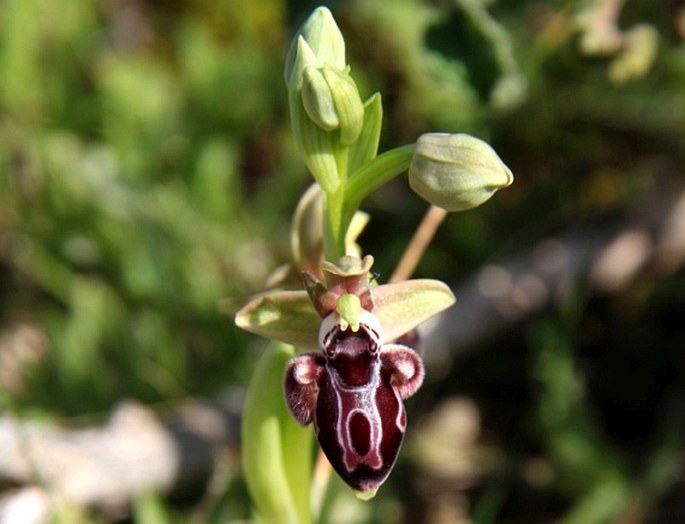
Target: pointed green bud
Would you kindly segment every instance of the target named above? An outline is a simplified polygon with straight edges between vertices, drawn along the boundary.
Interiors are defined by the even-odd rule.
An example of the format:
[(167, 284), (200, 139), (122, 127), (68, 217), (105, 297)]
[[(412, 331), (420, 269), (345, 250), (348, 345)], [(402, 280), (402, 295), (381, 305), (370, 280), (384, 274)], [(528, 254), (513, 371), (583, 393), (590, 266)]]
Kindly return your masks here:
[[(301, 85), (301, 79), (305, 65), (311, 65), (313, 60), (320, 63), (326, 63), (343, 70), (346, 64), (345, 57), (345, 44), (344, 39), (329, 9), (322, 6), (315, 10), (299, 30), (291, 45), (286, 61), (284, 76), (289, 89)], [(303, 43), (307, 46), (304, 49)]]
[(305, 68), (303, 72), (302, 97), (303, 103), (305, 110), (311, 119), (320, 127), (327, 131), (331, 131), (337, 129), (340, 124), (332, 93), (323, 72), (323, 67), (310, 67)]
[(341, 69), (345, 67), (345, 42), (342, 34), (340, 31), (330, 10), (323, 5), (314, 10), (300, 30), (300, 33), (310, 46), (319, 61), (333, 65)]
[(413, 190), (428, 202), (449, 211), (463, 211), (477, 206), (488, 200), (498, 189), (509, 186), (513, 181), (513, 174), (496, 153), (486, 142), (466, 134), (431, 133), (422, 135), (418, 140), (409, 170), (409, 181)]
[(340, 142), (345, 145), (352, 143), (360, 135), (364, 119), (364, 107), (355, 83), (347, 71), (339, 71), (326, 63), (319, 67), (311, 66), (305, 67), (303, 71), (302, 94), (303, 105), (307, 114), (318, 126), (327, 131), (333, 131), (340, 128)]
[(360, 135), (364, 121), (364, 106), (362, 101), (356, 84), (349, 73), (349, 68), (341, 70), (325, 65), (323, 66), (322, 72), (330, 90), (334, 106), (339, 122), (338, 128), (340, 129), (340, 142), (344, 145), (348, 145), (355, 141)]
[(285, 78), (288, 89), (293, 92), (302, 88), (302, 82), (303, 72), (306, 67), (319, 65), (319, 61), (311, 48), (305, 39), (300, 35), (293, 40), (286, 64), (285, 69)]

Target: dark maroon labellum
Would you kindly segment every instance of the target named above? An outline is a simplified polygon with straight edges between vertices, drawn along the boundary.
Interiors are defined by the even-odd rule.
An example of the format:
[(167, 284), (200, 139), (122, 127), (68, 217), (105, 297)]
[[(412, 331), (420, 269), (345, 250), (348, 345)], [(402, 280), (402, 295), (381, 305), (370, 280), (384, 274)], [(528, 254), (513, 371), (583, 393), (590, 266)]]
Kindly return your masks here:
[(343, 329), (335, 312), (323, 320), (320, 342), (323, 353), (306, 353), (293, 358), (287, 368), (285, 379), (286, 401), (292, 413), (301, 424), (306, 425), (313, 421), (320, 445), (336, 472), (354, 489), (363, 492), (375, 491), (386, 479), (395, 463), (403, 440), (406, 427), (406, 413), (402, 400), (413, 394), (421, 385), (423, 378), (423, 367), (420, 357), (409, 347), (397, 344), (382, 345), (382, 330), (376, 317), (368, 311), (363, 311), (357, 332), (350, 327)]

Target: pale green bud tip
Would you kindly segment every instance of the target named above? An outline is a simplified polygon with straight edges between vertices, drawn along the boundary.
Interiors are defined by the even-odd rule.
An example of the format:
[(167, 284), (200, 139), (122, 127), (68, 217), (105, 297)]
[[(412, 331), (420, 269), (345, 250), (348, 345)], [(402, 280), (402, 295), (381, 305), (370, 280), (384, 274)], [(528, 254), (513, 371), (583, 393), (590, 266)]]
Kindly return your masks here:
[(497, 189), (509, 186), (513, 181), (513, 173), (502, 161), (494, 150), (486, 142), (466, 134), (431, 133), (422, 135), (417, 141), (414, 155), (409, 168), (409, 181), (413, 190), (428, 202), (449, 211), (461, 211), (476, 207), (489, 199)]
[(336, 307), (336, 311), (340, 315), (341, 319), (349, 325), (355, 333), (359, 328), (359, 319), (362, 309), (359, 296), (347, 293), (342, 295), (338, 300)]
[[(346, 64), (345, 57), (345, 44), (344, 39), (329, 9), (322, 6), (314, 10), (310, 16), (300, 29), (293, 41), (286, 61), (285, 74), (286, 83), (290, 86), (301, 77), (304, 64), (314, 58), (320, 63), (327, 63), (340, 69), (344, 68)], [(297, 43), (300, 38), (305, 41), (313, 55), (303, 60), (301, 45)]]
[(321, 62), (328, 63), (341, 69), (345, 67), (345, 44), (343, 36), (338, 27), (330, 10), (323, 5), (314, 10), (308, 19), (302, 27), (301, 33), (312, 49), (317, 57)]

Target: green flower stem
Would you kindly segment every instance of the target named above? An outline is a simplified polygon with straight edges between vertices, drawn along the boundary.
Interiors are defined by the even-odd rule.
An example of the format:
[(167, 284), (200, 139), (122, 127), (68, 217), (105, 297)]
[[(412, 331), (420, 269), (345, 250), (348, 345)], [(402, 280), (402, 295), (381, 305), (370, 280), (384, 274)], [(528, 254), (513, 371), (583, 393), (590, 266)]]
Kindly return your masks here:
[(324, 215), (324, 255), (327, 260), (336, 260), (345, 255), (345, 240), (346, 234), (349, 224), (349, 220), (345, 220), (345, 201), (348, 163), (349, 151), (349, 147), (340, 146), (336, 148), (334, 154), (339, 180), (338, 187), (333, 191), (326, 192), (326, 211)]
[(324, 255), (326, 260), (337, 260), (345, 254), (345, 236), (347, 227), (344, 223), (344, 195), (343, 191), (334, 191), (326, 194), (326, 198), (323, 229), (324, 233)]
[(346, 221), (350, 220), (364, 198), (394, 177), (407, 170), (411, 162), (415, 148), (415, 144), (409, 144), (384, 152), (368, 162), (350, 177), (345, 188), (345, 202), (344, 217)]
[(407, 170), (411, 162), (415, 148), (415, 144), (410, 144), (393, 149), (383, 153), (368, 161), (348, 179), (345, 175), (347, 173), (349, 148), (344, 147), (337, 150), (335, 156), (338, 174), (341, 175), (336, 190), (326, 192), (326, 211), (324, 215), (324, 255), (327, 260), (336, 260), (345, 254), (345, 236), (350, 223), (362, 200), (369, 194), (399, 174)]
[(286, 364), (295, 354), (294, 347), (273, 341), (267, 348), (260, 360), (251, 381), (245, 403), (242, 428), (243, 463), (246, 481), (261, 520), (267, 524), (308, 524), (312, 522), (310, 503), (310, 492), (312, 468), (312, 428), (302, 428), (288, 412), (283, 396), (283, 375)]

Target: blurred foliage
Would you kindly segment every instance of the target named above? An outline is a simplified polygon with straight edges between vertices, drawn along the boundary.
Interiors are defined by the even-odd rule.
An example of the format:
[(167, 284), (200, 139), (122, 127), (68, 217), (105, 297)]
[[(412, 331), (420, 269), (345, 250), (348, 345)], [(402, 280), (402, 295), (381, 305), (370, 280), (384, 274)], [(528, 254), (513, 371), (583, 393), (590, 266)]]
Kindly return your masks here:
[[(237, 331), (216, 306), (223, 297), (240, 298), (259, 290), (269, 272), (287, 258), (289, 216), (310, 179), (295, 153), (288, 125), (282, 71), (286, 41), (316, 3), (278, 0), (98, 0), (3, 0), (0, 4), (0, 344), (0, 407), (27, 415), (37, 412), (49, 417), (106, 412), (120, 399), (130, 397), (153, 403), (216, 393), (231, 385), (247, 383), (261, 342)], [(423, 131), (470, 132), (488, 140), (514, 172), (517, 182), (482, 209), (450, 217), (419, 268), (420, 274), (457, 282), (488, 262), (522, 252), (547, 235), (610, 223), (642, 205), (661, 186), (673, 194), (685, 187), (685, 8), (681, 2), (582, 0), (491, 2), (476, 0), (348, 0), (330, 4), (348, 42), (352, 70), (365, 97), (377, 90), (384, 94), (385, 122), (382, 148), (413, 141)], [(428, 495), (416, 491), (411, 463), (402, 462), (375, 502), (364, 506), (330, 495), (330, 522), (439, 522), (432, 504), (442, 492), (463, 503), (476, 522), (580, 522), (667, 522), (669, 515), (683, 515), (683, 429), (685, 276), (682, 269), (663, 279), (650, 274), (613, 296), (596, 298), (579, 286), (568, 303), (457, 361), (438, 384), (429, 382), (414, 405), (420, 413), (453, 393), (473, 398), (482, 412), (484, 430), (508, 458), (498, 474), (459, 492), (450, 485)], [(426, 207), (400, 180), (379, 191), (363, 205), (373, 218), (361, 240), (382, 275), (388, 275)], [(207, 519), (218, 523), (246, 515), (245, 488), (234, 481)], [(132, 509), (140, 519), (177, 520), (162, 498), (143, 494)], [(25, 344), (7, 342), (26, 325), (35, 331)], [(524, 473), (532, 456), (542, 466), (533, 483)]]

